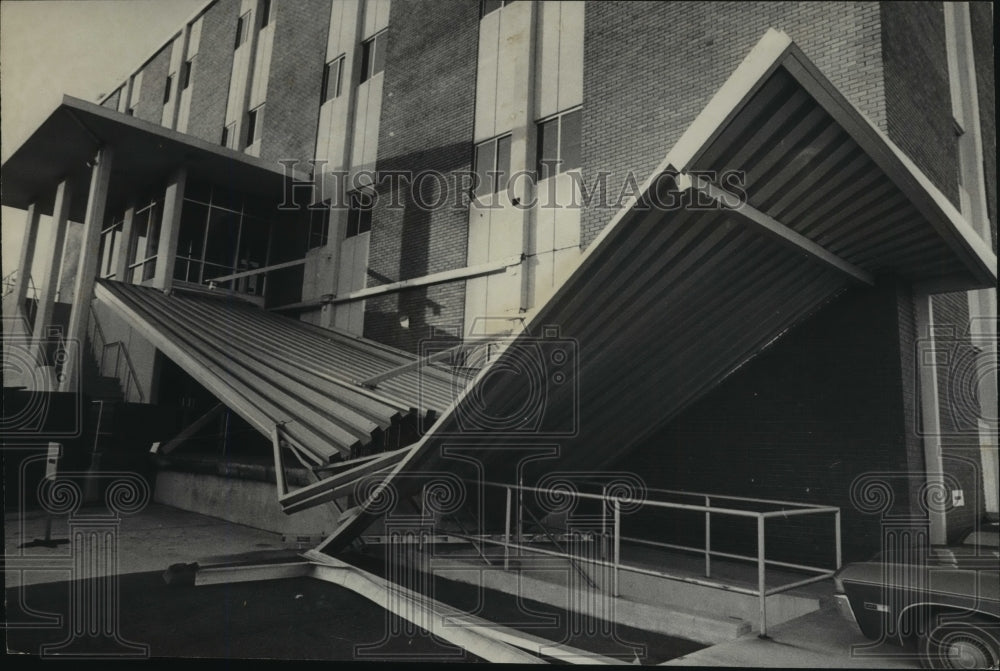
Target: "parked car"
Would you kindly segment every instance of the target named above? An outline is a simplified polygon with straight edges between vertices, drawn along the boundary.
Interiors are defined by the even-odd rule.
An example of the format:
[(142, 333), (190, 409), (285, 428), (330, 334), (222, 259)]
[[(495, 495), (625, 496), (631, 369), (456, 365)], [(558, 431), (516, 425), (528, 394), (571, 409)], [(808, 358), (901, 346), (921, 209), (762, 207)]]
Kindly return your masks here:
[(1000, 531), (995, 521), (988, 521), (959, 535), (959, 541), (949, 545), (896, 550), (895, 557), (881, 552), (869, 561), (847, 564), (835, 576), (837, 606), (843, 615), (858, 626), (867, 638), (904, 644), (915, 639), (924, 665), (928, 668), (998, 668), (1000, 661)]

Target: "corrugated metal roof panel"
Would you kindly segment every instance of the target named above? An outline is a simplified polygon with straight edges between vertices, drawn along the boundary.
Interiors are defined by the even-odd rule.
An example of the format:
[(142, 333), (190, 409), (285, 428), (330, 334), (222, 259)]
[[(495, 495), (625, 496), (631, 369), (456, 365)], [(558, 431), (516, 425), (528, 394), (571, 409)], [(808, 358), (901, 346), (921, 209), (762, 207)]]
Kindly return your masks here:
[(419, 380), (420, 394), (408, 392), (405, 385), (385, 383), (376, 391), (359, 386), (358, 381), (417, 360), (412, 355), (350, 335), (309, 327), (304, 323), (270, 313), (242, 301), (174, 290), (170, 296), (156, 289), (101, 280), (96, 298), (116, 308), (117, 313), (140, 330), (154, 345), (266, 436), (270, 436), (275, 424), (281, 425), (283, 435), (320, 464), (338, 456), (352, 457), (372, 447), (395, 424), (412, 415), (414, 421), (447, 407), (464, 386), (465, 378), (428, 365), (399, 376)]

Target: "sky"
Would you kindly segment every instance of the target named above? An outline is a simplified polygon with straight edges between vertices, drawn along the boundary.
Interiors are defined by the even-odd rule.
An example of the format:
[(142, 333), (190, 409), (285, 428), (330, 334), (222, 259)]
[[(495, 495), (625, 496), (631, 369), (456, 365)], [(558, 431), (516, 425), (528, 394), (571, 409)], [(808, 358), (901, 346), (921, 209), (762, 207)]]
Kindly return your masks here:
[[(0, 157), (4, 162), (54, 109), (65, 94), (96, 102), (101, 95), (111, 92), (137, 67), (182, 26), (182, 22), (205, 4), (205, 0), (0, 0)], [(17, 266), (25, 217), (25, 212), (4, 207), (2, 214), (2, 275), (6, 275)], [(42, 219), (40, 235), (36, 243), (36, 259), (48, 243), (48, 217)]]

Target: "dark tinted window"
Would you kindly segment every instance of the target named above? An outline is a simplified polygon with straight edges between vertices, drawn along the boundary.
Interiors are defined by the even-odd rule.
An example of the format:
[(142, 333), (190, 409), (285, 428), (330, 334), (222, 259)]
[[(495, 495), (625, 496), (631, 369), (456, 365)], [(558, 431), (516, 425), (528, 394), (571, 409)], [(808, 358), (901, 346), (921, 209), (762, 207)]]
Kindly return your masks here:
[(238, 18), (236, 30), (234, 49), (240, 47), (246, 39), (248, 35), (250, 14), (248, 12)]
[(371, 230), (372, 220), (371, 200), (369, 195), (354, 192), (350, 194), (347, 231), (346, 236), (349, 238)]
[(581, 121), (581, 111), (577, 110), (566, 114), (561, 117), (560, 143), (560, 157), (562, 161), (560, 165), (560, 172), (578, 169), (580, 165)]
[(578, 109), (539, 123), (537, 129), (537, 168), (539, 181), (563, 172), (578, 169), (580, 165), (581, 135), (581, 110)]
[(322, 86), (321, 102), (325, 102), (341, 95), (341, 84), (343, 71), (344, 57), (342, 56), (327, 64), (324, 71), (324, 76)]
[(559, 159), (558, 144), (558, 118), (538, 124), (537, 147), (538, 174), (540, 181), (557, 173), (558, 169), (555, 163)]
[(257, 108), (248, 112), (248, 118), (246, 138), (247, 145), (253, 144), (259, 137), (260, 124), (261, 108)]
[(329, 203), (326, 201), (321, 209), (311, 209), (307, 210), (309, 219), (309, 240), (308, 245), (310, 249), (326, 245), (328, 240), (330, 212)]
[(475, 169), (477, 177), (477, 183), (475, 191), (476, 196), (483, 196), (493, 192), (493, 176), (488, 173), (494, 170), (496, 155), (496, 142), (492, 140), (476, 145), (475, 160)]
[(366, 81), (376, 74), (382, 72), (384, 68), (386, 43), (386, 31), (382, 31), (362, 44), (361, 65), (361, 71), (360, 82)]

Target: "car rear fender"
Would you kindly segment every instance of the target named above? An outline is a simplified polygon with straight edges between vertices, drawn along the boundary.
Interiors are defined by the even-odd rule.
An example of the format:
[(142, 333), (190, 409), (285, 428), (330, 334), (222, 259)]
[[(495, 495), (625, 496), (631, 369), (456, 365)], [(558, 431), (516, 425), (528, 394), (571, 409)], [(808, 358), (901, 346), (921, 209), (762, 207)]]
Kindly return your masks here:
[(984, 618), (1000, 626), (1000, 618), (993, 614), (985, 611), (932, 600), (927, 600), (911, 604), (901, 610), (897, 618), (897, 626), (898, 638), (902, 641), (904, 637), (906, 618), (916, 616), (924, 618), (926, 623), (930, 625), (930, 618), (945, 614), (963, 615)]

